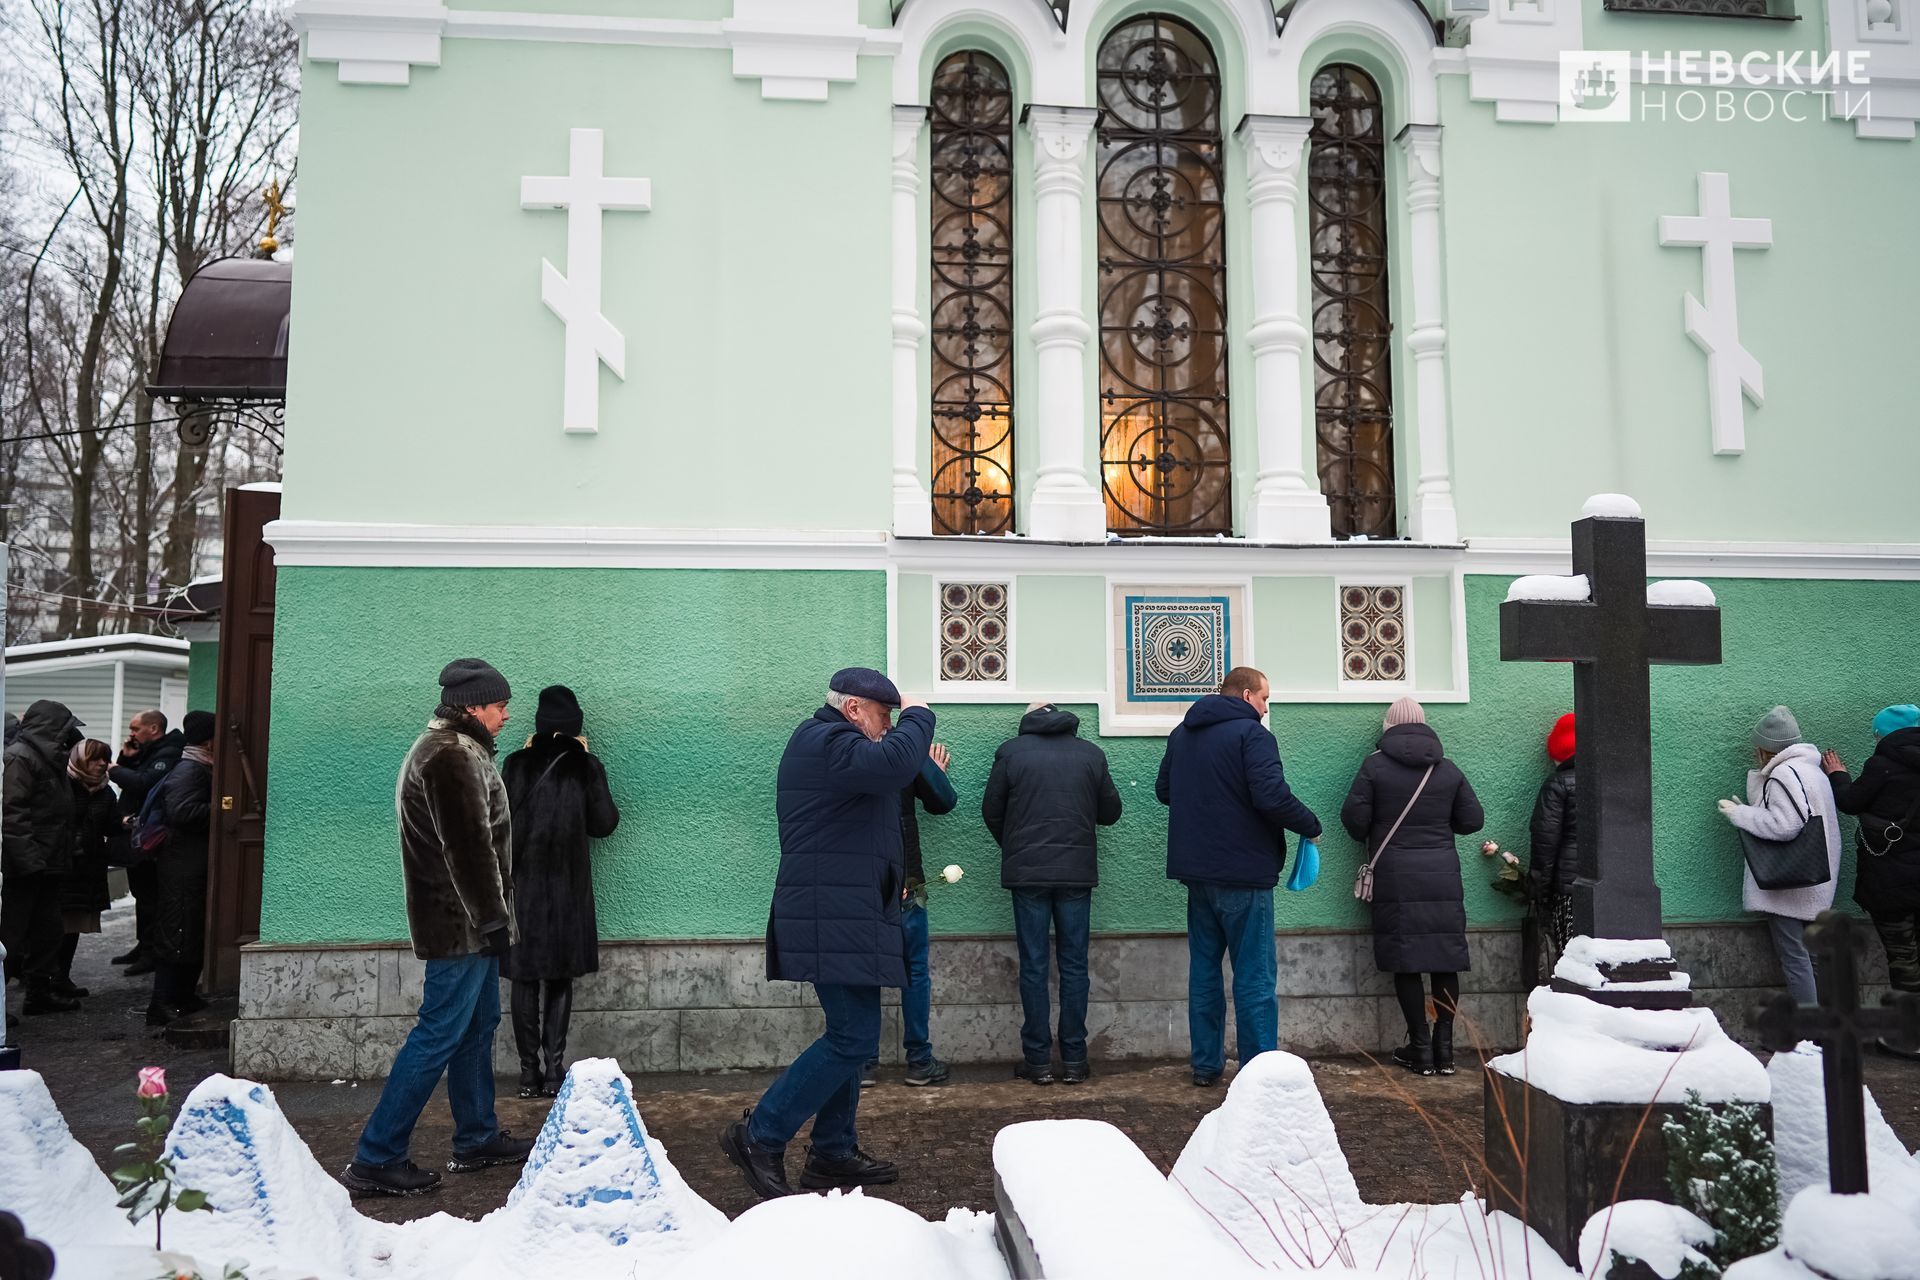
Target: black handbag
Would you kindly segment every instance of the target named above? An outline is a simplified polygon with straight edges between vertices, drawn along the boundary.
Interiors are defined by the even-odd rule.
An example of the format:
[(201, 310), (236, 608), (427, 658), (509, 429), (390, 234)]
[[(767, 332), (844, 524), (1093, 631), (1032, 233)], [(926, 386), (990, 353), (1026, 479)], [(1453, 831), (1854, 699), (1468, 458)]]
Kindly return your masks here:
[[(1875, 818), (1870, 815), (1862, 815), (1859, 826), (1859, 845), (1864, 852), (1873, 857), (1883, 857), (1899, 848), (1904, 852), (1908, 835), (1920, 813), (1920, 799), (1900, 819), (1888, 821)], [(1881, 847), (1875, 848), (1875, 842)]]
[[(1757, 836), (1737, 827), (1747, 865), (1758, 887), (1764, 890), (1781, 890), (1813, 887), (1828, 882), (1832, 876), (1823, 817), (1812, 813), (1810, 800), (1807, 804), (1807, 819), (1797, 834), (1781, 841)], [(1771, 786), (1778, 779), (1770, 776), (1765, 786)]]

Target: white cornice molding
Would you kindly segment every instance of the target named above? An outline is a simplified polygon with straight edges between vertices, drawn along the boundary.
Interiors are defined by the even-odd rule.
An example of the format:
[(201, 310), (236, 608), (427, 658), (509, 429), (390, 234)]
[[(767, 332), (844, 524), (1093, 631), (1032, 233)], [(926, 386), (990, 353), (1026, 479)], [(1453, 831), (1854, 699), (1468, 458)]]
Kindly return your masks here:
[(829, 84), (854, 81), (859, 56), (894, 56), (902, 43), (895, 32), (859, 23), (856, 0), (736, 0), (732, 18), (714, 21), (531, 12), (463, 10), (417, 0), (296, 0), (292, 16), (296, 31), (306, 36), (306, 56), (309, 61), (337, 63), (340, 83), (406, 86), (413, 66), (440, 66), (442, 38), (456, 38), (637, 45), (676, 48), (732, 49), (734, 76), (761, 79), (763, 98), (820, 101), (826, 99)]
[[(1093, 543), (1060, 543), (1008, 537), (894, 537), (882, 530), (730, 530), (541, 526), (468, 526), (278, 520), (265, 530), (279, 566), (408, 567), (863, 569), (932, 574), (1147, 574), (1175, 578), (1217, 578), (1222, 574), (1256, 576), (1338, 576), (1358, 573), (1507, 575), (1563, 571), (1570, 555), (1567, 539), (1471, 538), (1466, 545), (1387, 541), (1287, 544), (1233, 539), (1132, 539)], [(1920, 580), (1920, 543), (1650, 542), (1648, 571), (1655, 576), (1743, 578)]]
[[(1647, 551), (1649, 576), (1706, 578), (1920, 580), (1920, 543), (1785, 543), (1681, 541), (1649, 541)], [(1571, 556), (1568, 539), (1471, 538), (1465, 560), (1466, 572), (1475, 575), (1519, 575), (1564, 572)]]

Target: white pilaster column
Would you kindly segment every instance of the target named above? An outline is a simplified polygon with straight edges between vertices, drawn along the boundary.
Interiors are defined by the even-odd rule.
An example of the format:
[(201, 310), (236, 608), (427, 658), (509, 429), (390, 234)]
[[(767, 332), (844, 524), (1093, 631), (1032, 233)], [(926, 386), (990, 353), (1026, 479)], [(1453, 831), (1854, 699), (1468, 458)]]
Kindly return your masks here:
[(1414, 362), (1412, 383), (1418, 424), (1418, 479), (1410, 516), (1410, 535), (1417, 541), (1448, 543), (1459, 541), (1459, 527), (1451, 481), (1445, 318), (1446, 312), (1440, 229), (1441, 126), (1410, 124), (1396, 138), (1403, 156), (1410, 223), (1411, 291), (1412, 322), (1405, 345)]
[(918, 374), (921, 346), (928, 328), (918, 311), (918, 292), (922, 266), (919, 248), (921, 174), (918, 164), (919, 143), (929, 111), (923, 106), (897, 106), (893, 110), (891, 184), (891, 308), (892, 530), (896, 536), (932, 535), (931, 499), (927, 486), (921, 482), (918, 463), (920, 437), (931, 425), (920, 395)]
[(1300, 249), (1297, 212), (1312, 120), (1306, 117), (1246, 116), (1236, 131), (1247, 155), (1254, 321), (1247, 331), (1253, 354), (1254, 410), (1258, 467), (1245, 534), (1253, 540), (1267, 542), (1327, 541), (1331, 538), (1329, 506), (1317, 483), (1317, 467), (1310, 471), (1307, 451), (1313, 442), (1304, 411), (1310, 332), (1302, 319), (1298, 265)]
[(1036, 346), (1036, 410), (1028, 419), (1037, 423), (1039, 475), (1028, 505), (1027, 533), (1041, 540), (1099, 542), (1106, 534), (1105, 504), (1086, 471), (1088, 433), (1096, 430), (1097, 416), (1087, 413), (1085, 352), (1093, 334), (1083, 306), (1083, 203), (1087, 144), (1098, 113), (1095, 109), (1029, 105), (1023, 115), (1033, 139), (1036, 199), (1034, 272), (1038, 312), (1030, 330)]

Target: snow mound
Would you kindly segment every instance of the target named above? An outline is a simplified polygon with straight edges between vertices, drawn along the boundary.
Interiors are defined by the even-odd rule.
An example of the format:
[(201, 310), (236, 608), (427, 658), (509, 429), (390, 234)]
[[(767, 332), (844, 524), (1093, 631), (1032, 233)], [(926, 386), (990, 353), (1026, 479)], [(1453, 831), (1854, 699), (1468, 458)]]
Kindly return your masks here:
[(739, 1280), (743, 1277), (778, 1276), (782, 1280), (981, 1280), (1006, 1276), (988, 1231), (982, 1234), (975, 1222), (933, 1224), (900, 1206), (858, 1193), (843, 1195), (836, 1191), (825, 1196), (803, 1195), (770, 1200), (750, 1208), (721, 1233), (674, 1268), (660, 1274), (662, 1280)]
[(1768, 1073), (1754, 1056), (1726, 1035), (1712, 1011), (1706, 1008), (1655, 1010), (1609, 1007), (1584, 996), (1538, 987), (1527, 1000), (1532, 1026), (1523, 1050), (1490, 1060), (1488, 1066), (1512, 1078), (1524, 1080), (1567, 1102), (1680, 1103), (1691, 1089), (1708, 1102), (1748, 1101), (1765, 1103), (1771, 1097)]
[(1188, 1275), (1224, 1280), (1256, 1274), (1259, 1269), (1246, 1252), (1212, 1235), (1199, 1209), (1168, 1181), (1119, 1129), (1101, 1120), (1057, 1119), (1022, 1122), (1001, 1129), (994, 1141), (993, 1160), (1002, 1193), (1029, 1238), (1045, 1274), (1063, 1280), (1111, 1280)]
[(1505, 599), (1509, 601), (1561, 601), (1584, 602), (1591, 598), (1591, 587), (1586, 575), (1557, 576), (1551, 575), (1528, 575), (1516, 579), (1511, 583)]
[[(137, 1244), (152, 1237), (136, 1232), (116, 1206), (118, 1195), (87, 1150), (74, 1139), (38, 1072), (27, 1070), (0, 1071), (0, 1170), (0, 1207), (20, 1218), (30, 1236), (48, 1243), (58, 1255), (78, 1245)], [(127, 1089), (128, 1139), (133, 1137), (134, 1102), (131, 1088)]]
[(536, 1243), (542, 1263), (552, 1266), (558, 1252), (578, 1252), (573, 1246), (644, 1253), (654, 1266), (673, 1260), (726, 1225), (726, 1216), (693, 1193), (667, 1158), (666, 1149), (647, 1133), (632, 1096), (631, 1083), (613, 1058), (585, 1059), (571, 1067), (507, 1204), (482, 1220), (488, 1236), (509, 1252)]
[(1726, 1280), (1920, 1280), (1920, 1197), (1909, 1189), (1888, 1191), (1877, 1188), (1865, 1195), (1835, 1195), (1824, 1187), (1809, 1187), (1794, 1197), (1783, 1218), (1780, 1248), (1736, 1263), (1724, 1273)]
[(359, 1260), (374, 1250), (391, 1230), (356, 1213), (345, 1188), (321, 1168), (266, 1086), (216, 1073), (201, 1081), (184, 1100), (169, 1135), (168, 1150), (179, 1185), (205, 1192), (211, 1212), (168, 1215), (166, 1236), (202, 1258), (240, 1256), (257, 1262), (276, 1258), (322, 1274), (352, 1275)]
[(1556, 964), (1553, 976), (1591, 990), (1686, 990), (1690, 988), (1690, 976), (1676, 971), (1669, 978), (1637, 982), (1610, 980), (1601, 973), (1600, 965), (1618, 966), (1654, 961), (1672, 961), (1670, 947), (1663, 939), (1595, 939), (1583, 935), (1572, 939)]
[[(1803, 1043), (1795, 1052), (1774, 1054), (1767, 1068), (1772, 1090), (1774, 1140), (1783, 1210), (1794, 1203), (1803, 1190), (1828, 1187), (1829, 1180), (1822, 1050), (1812, 1043)], [(1908, 1154), (1867, 1089), (1865, 1099), (1870, 1186), (1876, 1195), (1885, 1191), (1920, 1201), (1920, 1164)]]
[[(1221, 1107), (1203, 1118), (1176, 1163), (1170, 1179), (1219, 1218), (1237, 1238), (1267, 1237), (1263, 1212), (1254, 1206), (1275, 1200), (1298, 1201), (1298, 1209), (1287, 1212), (1291, 1233), (1319, 1248), (1332, 1245), (1331, 1222), (1352, 1216), (1363, 1203), (1307, 1062), (1285, 1051), (1269, 1051), (1255, 1056), (1238, 1072)], [(1235, 1187), (1254, 1202), (1234, 1193)]]
[(1582, 507), (1582, 517), (1634, 519), (1643, 519), (1643, 511), (1635, 499), (1623, 494), (1604, 493), (1590, 496)]
[(1692, 580), (1673, 579), (1656, 581), (1649, 584), (1647, 590), (1647, 600), (1650, 605), (1712, 607), (1718, 604), (1713, 591), (1704, 583)]
[(1578, 1248), (1582, 1271), (1589, 1276), (1607, 1276), (1613, 1263), (1601, 1257), (1602, 1249), (1610, 1256), (1640, 1260), (1663, 1280), (1675, 1280), (1684, 1262), (1708, 1263), (1698, 1247), (1716, 1239), (1716, 1229), (1681, 1207), (1657, 1201), (1633, 1200), (1618, 1203), (1595, 1214), (1581, 1231)]

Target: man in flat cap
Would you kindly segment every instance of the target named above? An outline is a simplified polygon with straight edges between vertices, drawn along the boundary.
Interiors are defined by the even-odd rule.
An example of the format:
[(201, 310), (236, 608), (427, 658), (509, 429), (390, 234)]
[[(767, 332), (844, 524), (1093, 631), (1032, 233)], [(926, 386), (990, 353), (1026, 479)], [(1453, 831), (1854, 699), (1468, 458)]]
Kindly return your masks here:
[(450, 663), (441, 671), (439, 706), (405, 759), (396, 794), (409, 929), (415, 954), (427, 963), (417, 1021), (396, 1056), (381, 1095), (341, 1180), (356, 1195), (415, 1195), (438, 1185), (439, 1172), (418, 1169), (408, 1157), (412, 1131), (444, 1072), (454, 1125), (451, 1171), (462, 1172), (523, 1161), (533, 1145), (497, 1124), (491, 1050), (499, 1018), (500, 959), (513, 941), (512, 846), (507, 791), (493, 764), (496, 736), (508, 721), (509, 684), (499, 671), (481, 659), (465, 658)]
[(855, 1123), (863, 1064), (878, 1054), (882, 988), (906, 985), (900, 915), (904, 879), (899, 796), (928, 758), (936, 718), (923, 701), (905, 700), (887, 677), (868, 668), (848, 668), (831, 677), (826, 704), (793, 732), (777, 773), (777, 808), (781, 854), (767, 932), (768, 979), (812, 983), (827, 1019), (825, 1032), (769, 1087), (756, 1106), (722, 1133), (721, 1146), (762, 1200), (795, 1193), (786, 1176), (785, 1149), (808, 1117), (815, 1117), (800, 1186), (813, 1190), (896, 1182), (899, 1169), (858, 1149)]

